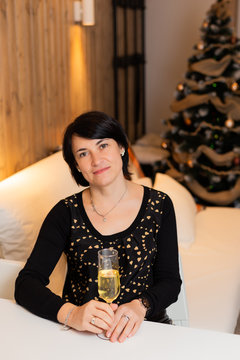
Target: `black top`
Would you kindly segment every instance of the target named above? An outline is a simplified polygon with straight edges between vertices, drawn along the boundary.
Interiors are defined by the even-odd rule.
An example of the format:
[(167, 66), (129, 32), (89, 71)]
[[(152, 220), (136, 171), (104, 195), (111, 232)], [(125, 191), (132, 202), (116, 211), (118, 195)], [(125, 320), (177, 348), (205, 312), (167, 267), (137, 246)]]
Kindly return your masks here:
[[(57, 321), (57, 314), (60, 308), (65, 302), (69, 301), (77, 305), (81, 305), (92, 299), (100, 300), (98, 296), (97, 281), (97, 253), (99, 249), (112, 247), (119, 251), (119, 266), (121, 287), (119, 296), (115, 302), (119, 304), (128, 302), (136, 298), (143, 297), (147, 298), (151, 306), (151, 310), (148, 315), (149, 320), (155, 319), (164, 309), (177, 300), (181, 285), (181, 281), (179, 273), (177, 240), (175, 214), (171, 200), (166, 194), (149, 188), (144, 187), (144, 194), (141, 206), (137, 216), (129, 228), (121, 232), (110, 235), (102, 235), (94, 228), (85, 211), (82, 200), (82, 192), (73, 195), (61, 201), (50, 211), (43, 224), (34, 248), (24, 268), (20, 273), (16, 281), (15, 297), (17, 302), (32, 312), (42, 317)], [(52, 293), (46, 286), (49, 282), (49, 277), (61, 255), (64, 250), (67, 257), (68, 269), (62, 298)]]

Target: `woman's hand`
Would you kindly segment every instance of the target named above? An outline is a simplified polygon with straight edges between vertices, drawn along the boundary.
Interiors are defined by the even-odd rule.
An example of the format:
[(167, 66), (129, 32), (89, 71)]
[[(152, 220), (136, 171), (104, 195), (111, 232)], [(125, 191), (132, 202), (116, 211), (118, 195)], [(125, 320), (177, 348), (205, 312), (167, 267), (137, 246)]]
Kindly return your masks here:
[(109, 306), (108, 304), (98, 301), (92, 300), (87, 303), (81, 306), (75, 306), (72, 304), (67, 303), (63, 305), (59, 311), (58, 316), (58, 321), (64, 323), (68, 312), (71, 308), (75, 307), (71, 313), (68, 320), (67, 325), (79, 331), (88, 331), (97, 334), (101, 333), (110, 329), (114, 321), (114, 310), (116, 310), (117, 306), (115, 303), (114, 306)]
[(146, 311), (142, 305), (139, 300), (135, 299), (129, 303), (124, 304), (119, 306), (116, 311), (114, 321), (110, 328), (106, 334), (110, 339), (110, 341), (114, 342), (117, 340), (122, 343), (126, 338), (135, 335), (140, 326), (144, 319)]

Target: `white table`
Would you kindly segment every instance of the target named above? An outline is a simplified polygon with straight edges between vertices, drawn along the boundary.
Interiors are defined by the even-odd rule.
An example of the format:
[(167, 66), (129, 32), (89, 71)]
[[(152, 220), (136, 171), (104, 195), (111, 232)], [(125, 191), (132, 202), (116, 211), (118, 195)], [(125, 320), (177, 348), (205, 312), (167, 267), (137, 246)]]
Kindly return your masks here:
[(240, 359), (240, 336), (231, 334), (215, 332), (161, 324), (149, 322), (144, 322), (138, 333), (132, 338), (121, 344), (107, 341), (99, 339), (96, 335), (87, 333), (81, 333), (73, 330), (67, 331), (61, 330), (61, 325), (40, 318), (30, 313), (21, 307), (9, 300), (0, 299), (0, 358), (4, 360), (70, 360), (74, 359), (95, 360), (121, 360), (133, 359), (142, 360), (154, 359), (167, 360), (199, 360), (219, 360)]

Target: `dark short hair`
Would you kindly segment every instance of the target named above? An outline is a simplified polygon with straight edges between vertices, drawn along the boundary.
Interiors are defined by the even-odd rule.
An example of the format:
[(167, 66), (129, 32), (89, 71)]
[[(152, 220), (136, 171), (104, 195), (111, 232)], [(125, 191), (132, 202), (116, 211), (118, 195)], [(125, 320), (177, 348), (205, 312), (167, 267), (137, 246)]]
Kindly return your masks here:
[(63, 155), (64, 159), (69, 166), (72, 175), (78, 185), (87, 186), (89, 185), (88, 181), (83, 177), (82, 173), (79, 172), (77, 168), (77, 164), (73, 154), (72, 147), (72, 136), (75, 135), (85, 138), (90, 139), (98, 139), (109, 138), (113, 139), (121, 146), (125, 149), (125, 153), (122, 157), (123, 165), (123, 173), (126, 179), (130, 180), (131, 178), (128, 168), (129, 159), (128, 152), (128, 140), (126, 135), (119, 121), (116, 120), (110, 116), (102, 112), (93, 111), (91, 112), (84, 113), (76, 118), (73, 122), (69, 124), (65, 131), (63, 141)]

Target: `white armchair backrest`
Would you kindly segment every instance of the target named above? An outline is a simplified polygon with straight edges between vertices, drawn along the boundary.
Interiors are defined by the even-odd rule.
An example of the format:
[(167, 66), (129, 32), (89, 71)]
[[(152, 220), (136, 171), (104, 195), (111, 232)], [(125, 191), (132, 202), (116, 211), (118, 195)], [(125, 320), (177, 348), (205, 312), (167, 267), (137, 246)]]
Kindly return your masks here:
[(179, 257), (180, 276), (181, 274), (182, 284), (181, 289), (177, 302), (174, 303), (167, 308), (167, 312), (168, 316), (172, 319), (174, 324), (176, 325), (183, 326), (188, 326), (189, 319), (187, 301), (185, 287), (184, 278), (182, 268), (181, 260)]
[(0, 298), (10, 299), (13, 300), (14, 298), (15, 281), (18, 275), (18, 274), (23, 267), (24, 266), (24, 262), (11, 260), (4, 259), (0, 259)]

